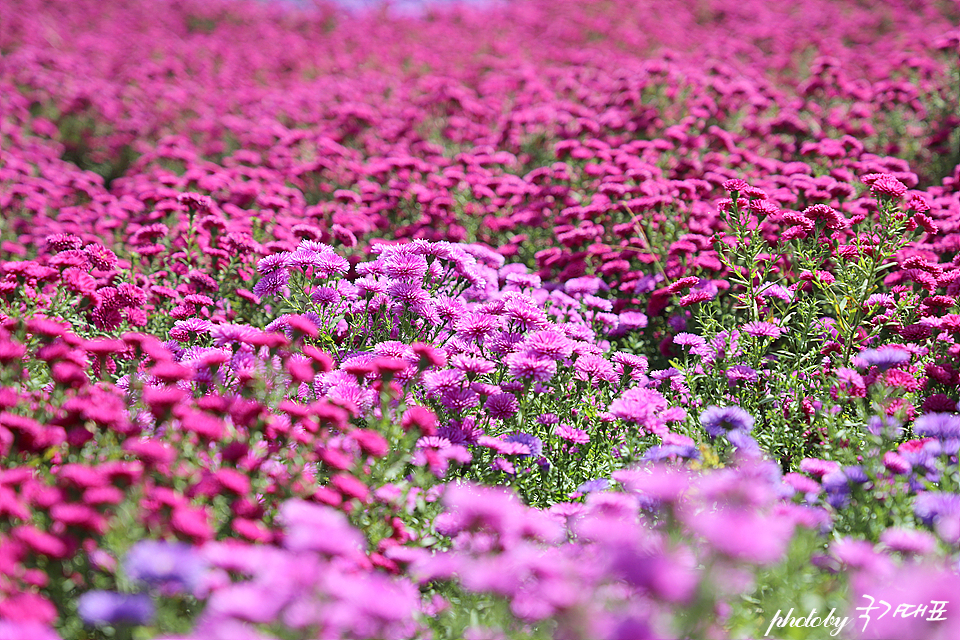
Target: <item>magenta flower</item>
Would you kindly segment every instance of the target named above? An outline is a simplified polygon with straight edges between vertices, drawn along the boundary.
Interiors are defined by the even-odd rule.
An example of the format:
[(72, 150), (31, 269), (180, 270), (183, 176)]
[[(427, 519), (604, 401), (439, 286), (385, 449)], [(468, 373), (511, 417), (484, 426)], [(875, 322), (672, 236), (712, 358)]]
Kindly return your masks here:
[(497, 393), (489, 396), (484, 404), (484, 407), (491, 418), (501, 420), (509, 418), (516, 414), (519, 409), (519, 404), (514, 394), (507, 392), (502, 393)]
[(773, 323), (761, 321), (755, 321), (743, 325), (740, 330), (748, 335), (755, 337), (764, 337), (774, 339), (778, 338), (784, 331), (783, 329)]
[(618, 418), (626, 422), (634, 424), (651, 432), (660, 435), (666, 432), (666, 427), (662, 420), (660, 415), (667, 407), (667, 402), (663, 395), (657, 391), (638, 387), (634, 387), (626, 391), (610, 405), (609, 411)]
[(870, 190), (873, 194), (890, 198), (899, 199), (903, 197), (907, 190), (906, 186), (893, 176), (888, 174), (870, 174), (861, 178), (864, 182), (870, 185)]
[(551, 380), (557, 372), (557, 363), (553, 360), (542, 359), (522, 353), (511, 353), (505, 359), (509, 373), (515, 378), (523, 380), (531, 380), (535, 382), (545, 383)]

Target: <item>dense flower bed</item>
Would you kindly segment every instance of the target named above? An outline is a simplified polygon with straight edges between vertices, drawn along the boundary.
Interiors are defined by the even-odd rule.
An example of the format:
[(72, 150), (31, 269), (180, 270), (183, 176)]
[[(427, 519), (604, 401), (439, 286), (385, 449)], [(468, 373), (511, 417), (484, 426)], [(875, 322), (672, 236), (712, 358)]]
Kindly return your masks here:
[(769, 637), (960, 638), (960, 415), (957, 410), (960, 381), (960, 209), (959, 12), (951, 2), (570, 1), (531, 0), (400, 13), (220, 1), (0, 1), (0, 569), (0, 639), (527, 638), (600, 639)]

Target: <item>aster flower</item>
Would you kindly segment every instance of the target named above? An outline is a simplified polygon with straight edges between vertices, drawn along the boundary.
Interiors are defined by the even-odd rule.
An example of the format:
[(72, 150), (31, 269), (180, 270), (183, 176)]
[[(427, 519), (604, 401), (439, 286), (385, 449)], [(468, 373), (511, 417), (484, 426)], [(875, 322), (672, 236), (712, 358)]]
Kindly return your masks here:
[(280, 269), (269, 272), (261, 278), (254, 287), (253, 294), (261, 298), (281, 292), (287, 285), (289, 281), (289, 272), (285, 269)]
[(510, 284), (522, 289), (526, 288), (539, 289), (542, 285), (541, 279), (538, 275), (523, 273), (511, 273), (506, 276), (505, 280), (507, 284)]
[(639, 356), (624, 352), (616, 352), (611, 355), (611, 362), (619, 365), (624, 368), (624, 372), (635, 373), (645, 373), (648, 369), (648, 359), (644, 356)]
[(153, 602), (148, 594), (122, 594), (108, 591), (92, 590), (81, 595), (77, 602), (77, 611), (82, 620), (88, 624), (97, 625), (145, 625), (151, 623), (155, 614)]
[(892, 346), (888, 346), (875, 349), (866, 349), (860, 352), (857, 357), (861, 367), (865, 367), (876, 366), (881, 372), (896, 366), (909, 362), (911, 356), (910, 352), (903, 348)]
[(60, 233), (47, 236), (45, 242), (48, 248), (55, 252), (60, 252), (72, 250), (79, 250), (82, 245), (82, 240), (78, 236), (67, 233)]
[(755, 321), (746, 324), (741, 327), (741, 332), (754, 337), (764, 337), (774, 339), (778, 338), (783, 333), (783, 329), (773, 323), (761, 321)]
[(554, 434), (558, 437), (568, 442), (576, 444), (585, 444), (590, 441), (589, 434), (585, 431), (566, 424), (560, 424), (554, 429)]
[(527, 379), (541, 383), (550, 381), (556, 373), (557, 369), (557, 363), (553, 360), (546, 360), (522, 353), (511, 353), (504, 358), (509, 372), (514, 378), (523, 379)]
[(579, 380), (595, 382), (617, 382), (618, 376), (613, 366), (609, 361), (602, 357), (588, 354), (579, 356), (574, 364), (575, 374), (575, 378)]
[(162, 541), (144, 540), (135, 544), (126, 555), (123, 565), (126, 575), (133, 580), (142, 582), (150, 586), (162, 588), (165, 593), (177, 593), (182, 591), (193, 592), (201, 580), (205, 565), (192, 546), (184, 543), (175, 543)]
[(528, 453), (524, 454), (520, 454), (520, 458), (531, 456), (541, 456), (543, 449), (543, 444), (540, 438), (526, 433), (519, 432), (507, 436), (503, 438), (504, 442), (518, 443), (527, 447)]
[(111, 269), (117, 265), (118, 261), (116, 254), (98, 243), (92, 243), (82, 248), (92, 266), (96, 269), (107, 271)]
[(604, 478), (599, 478), (586, 481), (580, 484), (576, 489), (576, 493), (583, 494), (605, 491), (612, 486), (611, 480)]
[(673, 335), (672, 342), (678, 346), (684, 346), (701, 347), (705, 344), (705, 340), (701, 336), (683, 332)]
[(914, 503), (914, 513), (919, 520), (929, 527), (933, 526), (942, 539), (951, 544), (956, 544), (960, 537), (960, 495), (954, 493), (934, 492), (927, 491), (917, 496)]
[(919, 416), (914, 423), (914, 432), (918, 435), (924, 437), (933, 437), (941, 440), (954, 439), (960, 438), (960, 416), (948, 413), (929, 413)]
[(532, 333), (522, 342), (522, 349), (540, 358), (549, 358), (556, 360), (570, 357), (572, 353), (572, 343), (563, 333), (555, 329), (546, 329)]
[(806, 458), (801, 461), (799, 468), (803, 472), (819, 478), (840, 469), (840, 465), (833, 461), (811, 458)]
[(495, 316), (480, 312), (471, 312), (459, 318), (455, 323), (455, 330), (459, 336), (472, 340), (481, 341), (500, 327), (500, 319)]
[(507, 392), (493, 394), (484, 402), (484, 407), (491, 418), (500, 420), (509, 418), (516, 414), (519, 409), (519, 404), (514, 394)]
[(664, 444), (654, 446), (647, 450), (644, 454), (641, 459), (650, 462), (658, 462), (666, 460), (674, 460), (678, 458), (694, 460), (700, 459), (700, 451), (694, 444)]
[(701, 413), (700, 420), (702, 426), (711, 437), (716, 437), (730, 431), (740, 431), (746, 434), (753, 430), (754, 418), (742, 408), (734, 406), (721, 407), (717, 406), (710, 406)]
[(862, 178), (864, 182), (870, 185), (870, 191), (875, 195), (891, 198), (898, 199), (902, 198), (907, 191), (907, 187), (892, 175), (886, 174), (869, 174)]
[(258, 272), (264, 276), (279, 271), (286, 270), (290, 265), (289, 258), (290, 252), (281, 252), (266, 257), (258, 261), (257, 268)]
[(737, 384), (741, 382), (744, 382), (748, 384), (755, 384), (758, 380), (758, 375), (756, 371), (750, 367), (743, 365), (733, 365), (727, 369), (725, 373), (730, 384)]
[(925, 555), (933, 551), (936, 546), (936, 539), (930, 534), (924, 531), (901, 528), (890, 528), (881, 533), (880, 540), (888, 549), (906, 554), (919, 555)]
[(524, 457), (529, 456), (531, 452), (529, 447), (526, 443), (514, 441), (508, 441), (504, 439), (483, 435), (478, 438), (477, 444), (490, 449), (502, 455), (516, 455)]
[(343, 298), (338, 290), (332, 287), (319, 287), (311, 293), (311, 300), (316, 304), (323, 306), (330, 306), (339, 304)]
[(734, 192), (741, 193), (750, 188), (750, 185), (745, 181), (741, 179), (728, 179), (722, 185), (723, 189), (729, 192)]
[(618, 331), (621, 330), (625, 332), (629, 332), (646, 327), (648, 323), (648, 318), (644, 313), (637, 311), (624, 311), (619, 314), (618, 319)]
[(850, 225), (850, 221), (844, 218), (843, 215), (827, 205), (821, 204), (816, 204), (804, 210), (803, 215), (809, 220), (813, 222), (823, 222), (827, 229), (836, 230), (845, 229)]
[(479, 397), (477, 393), (471, 389), (453, 389), (442, 391), (439, 395), (440, 402), (443, 406), (453, 413), (459, 414), (479, 405)]
[(316, 262), (315, 268), (318, 273), (317, 275), (329, 277), (335, 274), (340, 275), (346, 274), (350, 269), (350, 263), (343, 257), (335, 253), (327, 251), (319, 254), (319, 258)]
[(406, 282), (421, 282), (428, 269), (427, 259), (420, 255), (414, 254), (401, 254), (399, 255), (393, 255), (384, 260), (382, 269), (385, 275), (392, 278)]
[(418, 284), (406, 282), (396, 282), (391, 284), (387, 287), (386, 294), (394, 300), (410, 306), (417, 305), (422, 305), (429, 300), (429, 293)]
[(491, 361), (477, 356), (466, 354), (459, 354), (450, 359), (451, 366), (462, 371), (468, 375), (477, 375), (493, 373), (496, 369), (496, 365)]
[(604, 284), (601, 278), (594, 276), (585, 276), (571, 279), (564, 283), (564, 291), (571, 296), (579, 296), (596, 294)]
[(466, 379), (464, 372), (457, 369), (447, 369), (436, 371), (426, 371), (423, 375), (423, 384), (428, 393), (433, 395), (461, 388)]
[(626, 422), (635, 424), (654, 433), (666, 432), (659, 414), (666, 409), (668, 404), (666, 398), (655, 390), (634, 387), (626, 391), (611, 403), (609, 410), (614, 416)]
[(542, 328), (546, 326), (549, 322), (546, 315), (543, 310), (530, 303), (518, 300), (510, 300), (504, 306), (504, 315), (511, 324), (516, 327), (525, 330)]

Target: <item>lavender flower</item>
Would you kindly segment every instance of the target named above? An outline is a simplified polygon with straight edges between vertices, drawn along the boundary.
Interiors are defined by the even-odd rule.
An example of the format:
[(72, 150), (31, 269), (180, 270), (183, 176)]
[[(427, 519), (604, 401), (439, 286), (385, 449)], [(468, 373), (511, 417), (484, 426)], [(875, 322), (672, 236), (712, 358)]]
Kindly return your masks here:
[(754, 424), (754, 418), (747, 412), (740, 407), (732, 406), (725, 407), (709, 406), (700, 416), (701, 425), (711, 437), (716, 437), (727, 432), (736, 430), (745, 433), (752, 431)]
[(142, 582), (153, 587), (159, 587), (166, 593), (192, 592), (198, 585), (205, 568), (204, 564), (191, 546), (184, 543), (174, 543), (162, 541), (144, 540), (135, 544), (128, 553), (124, 561), (124, 570), (131, 579)]
[(78, 614), (85, 623), (98, 626), (105, 625), (146, 625), (151, 623), (155, 614), (154, 605), (149, 595), (145, 594), (122, 594), (108, 591), (94, 590), (82, 594), (77, 603)]
[(929, 413), (919, 416), (914, 423), (914, 431), (917, 435), (937, 438), (941, 440), (954, 439), (960, 438), (960, 416), (954, 414), (944, 413)]
[(903, 348), (892, 346), (888, 346), (877, 349), (868, 349), (861, 351), (858, 355), (862, 367), (876, 366), (881, 372), (909, 361), (911, 357), (910, 353)]

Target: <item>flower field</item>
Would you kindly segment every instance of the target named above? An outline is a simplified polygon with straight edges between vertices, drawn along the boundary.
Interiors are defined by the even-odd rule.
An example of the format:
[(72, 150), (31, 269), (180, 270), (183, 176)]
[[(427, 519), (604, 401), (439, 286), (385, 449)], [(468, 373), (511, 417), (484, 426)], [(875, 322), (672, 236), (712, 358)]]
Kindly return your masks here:
[(403, 11), (212, 0), (0, 0), (0, 497), (0, 640), (386, 640), (848, 638), (953, 640), (960, 637), (960, 12), (950, 0), (796, 0), (519, 0)]

